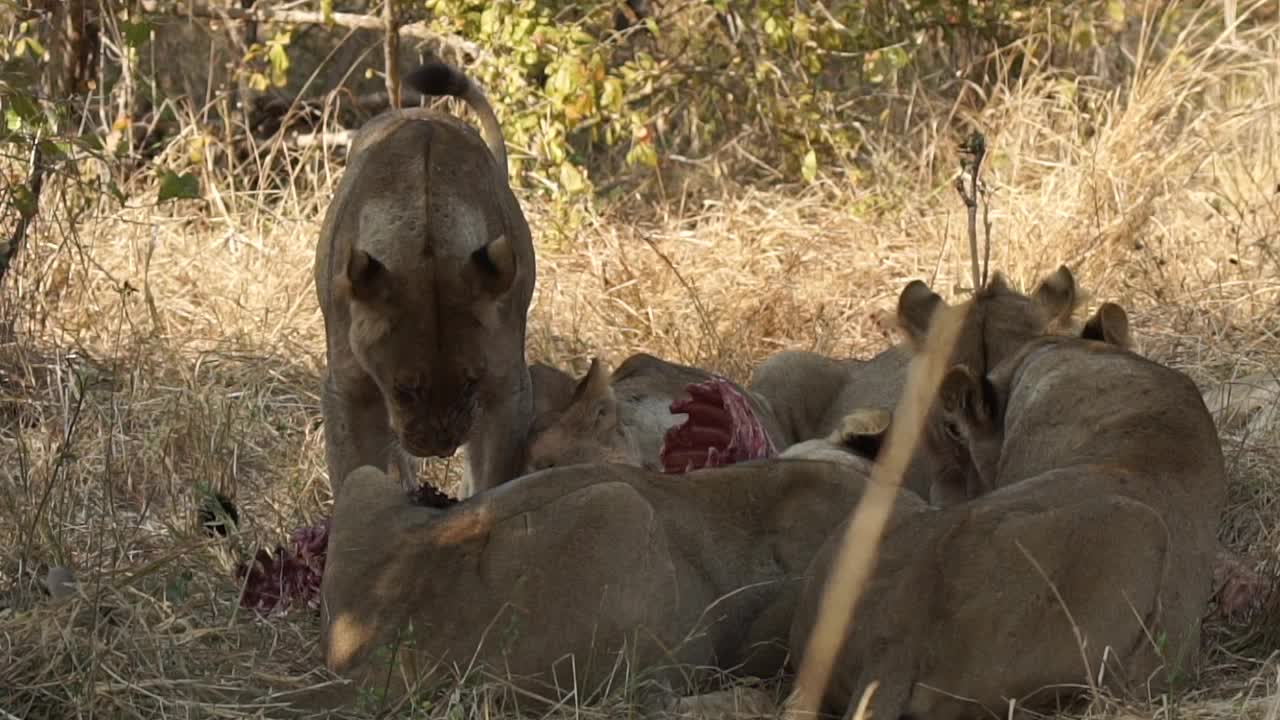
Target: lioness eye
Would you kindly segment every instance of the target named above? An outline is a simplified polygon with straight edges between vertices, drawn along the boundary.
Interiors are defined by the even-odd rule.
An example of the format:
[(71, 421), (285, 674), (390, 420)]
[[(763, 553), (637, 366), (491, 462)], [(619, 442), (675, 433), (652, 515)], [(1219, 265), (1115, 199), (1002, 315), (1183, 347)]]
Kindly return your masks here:
[(961, 441), (961, 436), (959, 428), (957, 424), (951, 421), (945, 421), (943, 428), (947, 436), (954, 441)]
[(415, 392), (407, 386), (402, 385), (398, 385), (394, 388), (394, 392), (396, 401), (402, 404), (409, 404), (413, 402)]

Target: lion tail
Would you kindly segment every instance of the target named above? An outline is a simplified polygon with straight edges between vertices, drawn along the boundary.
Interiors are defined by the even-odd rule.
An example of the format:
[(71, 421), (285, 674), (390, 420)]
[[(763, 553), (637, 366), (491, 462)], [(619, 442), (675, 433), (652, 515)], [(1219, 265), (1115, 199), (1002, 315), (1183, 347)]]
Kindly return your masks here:
[(504, 180), (509, 180), (504, 136), (494, 110), (478, 85), (459, 69), (442, 62), (435, 61), (427, 63), (415, 69), (405, 77), (405, 83), (423, 95), (432, 96), (450, 96), (462, 99), (478, 115), (484, 140), (502, 172)]

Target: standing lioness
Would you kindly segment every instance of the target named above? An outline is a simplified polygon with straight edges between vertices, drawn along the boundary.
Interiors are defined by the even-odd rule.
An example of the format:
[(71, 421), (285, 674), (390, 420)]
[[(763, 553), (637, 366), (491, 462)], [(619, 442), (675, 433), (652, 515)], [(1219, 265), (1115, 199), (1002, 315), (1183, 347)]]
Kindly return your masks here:
[(455, 117), (422, 108), (388, 112), (367, 123), (353, 142), (346, 170), (326, 214), (316, 257), (315, 283), (327, 333), (327, 370), (322, 395), (329, 477), (335, 497), (343, 479), (359, 466), (397, 464), (408, 483), (415, 477), (401, 448), (418, 457), (447, 457), (467, 443), (466, 495), (492, 487), (517, 475), (532, 413), (532, 396), (524, 352), (527, 310), (535, 283), (535, 262), (529, 228), (508, 183), (504, 141), (496, 116), (481, 91), (456, 68), (431, 63), (406, 76), (405, 83), (425, 95), (450, 95), (463, 99), (480, 119), (483, 136)]

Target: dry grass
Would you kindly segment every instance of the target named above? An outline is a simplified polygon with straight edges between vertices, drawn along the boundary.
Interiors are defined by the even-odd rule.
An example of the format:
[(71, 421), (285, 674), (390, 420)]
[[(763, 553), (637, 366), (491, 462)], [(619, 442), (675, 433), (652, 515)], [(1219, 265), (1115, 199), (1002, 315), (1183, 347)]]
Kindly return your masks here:
[[(210, 202), (155, 208), (144, 203), (72, 224), (49, 202), (1, 302), (14, 331), (0, 348), (0, 534), (0, 709), (16, 717), (275, 717), (261, 694), (321, 684), (315, 619), (306, 610), (263, 622), (236, 611), (231, 566), (256, 544), (276, 544), (292, 529), (322, 516), (327, 506), (317, 391), (324, 336), (311, 284), (311, 260), (325, 196), (286, 194), (270, 203), (209, 171)], [(959, 129), (974, 121), (988, 133), (995, 233), (991, 264), (1024, 288), (1065, 261), (1095, 296), (1127, 305), (1141, 350), (1186, 372), (1203, 385), (1280, 366), (1280, 33), (1274, 29), (1223, 36), (1207, 20), (1182, 37), (1153, 31), (1148, 44), (1167, 51), (1136, 60), (1129, 85), (1109, 92), (1041, 68), (995, 90), (975, 116), (918, 95), (905, 124), (872, 131), (869, 169), (861, 178), (833, 172), (811, 187), (743, 188), (724, 181), (694, 194), (668, 188), (664, 203), (629, 201), (601, 209), (525, 203), (539, 246), (539, 282), (530, 322), (530, 357), (582, 370), (593, 353), (615, 361), (641, 349), (743, 378), (766, 355), (787, 347), (866, 357), (886, 346), (878, 318), (909, 278), (928, 278), (946, 295), (960, 295), (968, 269), (962, 209), (946, 179)], [(1274, 632), (1214, 625), (1205, 670), (1177, 694), (1131, 708), (1100, 702), (1088, 712), (1118, 717), (1275, 717), (1279, 701)], [(1232, 490), (1221, 538), (1265, 574), (1275, 573), (1280, 536), (1280, 443), (1271, 432), (1224, 434)], [(194, 529), (194, 507), (207, 488), (235, 495), (245, 519), (241, 536), (210, 541)], [(478, 717), (495, 713), (501, 692), (470, 682), (422, 712), (423, 716)], [(37, 580), (51, 563), (75, 567), (82, 596), (62, 603), (44, 599)], [(298, 164), (329, 189), (339, 169), (316, 156)], [(627, 709), (618, 701), (572, 714), (612, 716)], [(1256, 622), (1280, 623), (1280, 611)]]

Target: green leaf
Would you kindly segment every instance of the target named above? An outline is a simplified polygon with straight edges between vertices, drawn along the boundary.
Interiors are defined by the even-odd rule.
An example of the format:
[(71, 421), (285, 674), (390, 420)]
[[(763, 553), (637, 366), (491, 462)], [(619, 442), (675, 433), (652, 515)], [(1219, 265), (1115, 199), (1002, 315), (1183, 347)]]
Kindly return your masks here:
[(487, 8), (481, 13), (480, 26), (480, 32), (482, 37), (488, 37), (493, 35), (500, 27), (501, 11), (496, 3)]
[(656, 168), (658, 164), (658, 160), (656, 150), (652, 143), (644, 142), (639, 142), (634, 144), (628, 152), (626, 157), (626, 161), (630, 166), (639, 165), (651, 168)]
[(278, 87), (283, 87), (287, 82), (287, 74), (290, 64), (287, 52), (287, 47), (291, 39), (291, 33), (283, 32), (278, 34), (270, 41), (267, 55), (271, 68), (271, 82)]
[(150, 40), (152, 29), (152, 25), (145, 20), (140, 20), (135, 22), (126, 22), (121, 25), (125, 38), (126, 44), (131, 48), (138, 48)]
[(333, 21), (333, 0), (321, 0), (321, 10), (322, 22), (327, 25), (332, 25)]
[(107, 183), (106, 189), (109, 194), (122, 205), (124, 205), (127, 199), (125, 195), (114, 180), (109, 180)]
[(562, 189), (571, 194), (577, 194), (585, 191), (587, 187), (585, 179), (576, 166), (569, 162), (565, 162), (560, 165), (559, 174), (559, 182)]
[(1125, 3), (1118, 0), (1112, 0), (1106, 4), (1106, 9), (1109, 19), (1115, 24), (1120, 25), (1124, 23), (1126, 15)]
[(38, 212), (38, 204), (37, 199), (27, 186), (23, 185), (13, 185), (13, 204), (23, 219), (29, 220)]
[(614, 77), (607, 77), (603, 83), (600, 98), (600, 105), (607, 110), (616, 114), (621, 113), (625, 96), (621, 81)]
[(809, 41), (811, 36), (812, 25), (808, 17), (802, 14), (798, 14), (793, 18), (792, 25), (792, 33), (796, 40), (801, 43), (805, 43)]
[[(24, 124), (30, 124), (39, 125), (44, 117), (39, 108), (29, 96), (20, 91), (9, 92), (7, 99), (11, 109)], [(10, 129), (17, 129), (15, 126)]]
[(801, 173), (803, 178), (806, 182), (811, 183), (816, 179), (817, 171), (817, 163), (816, 154), (813, 149), (809, 149), (803, 158), (801, 166)]
[(200, 199), (200, 189), (199, 180), (191, 173), (176, 174), (171, 171), (166, 171), (162, 176), (157, 201), (161, 203), (175, 199)]
[[(26, 46), (31, 52), (32, 56), (36, 59), (41, 59), (45, 57), (47, 52), (43, 45), (34, 37), (28, 36), (21, 39), (20, 44), (24, 42)], [(21, 54), (21, 49), (18, 53)]]

